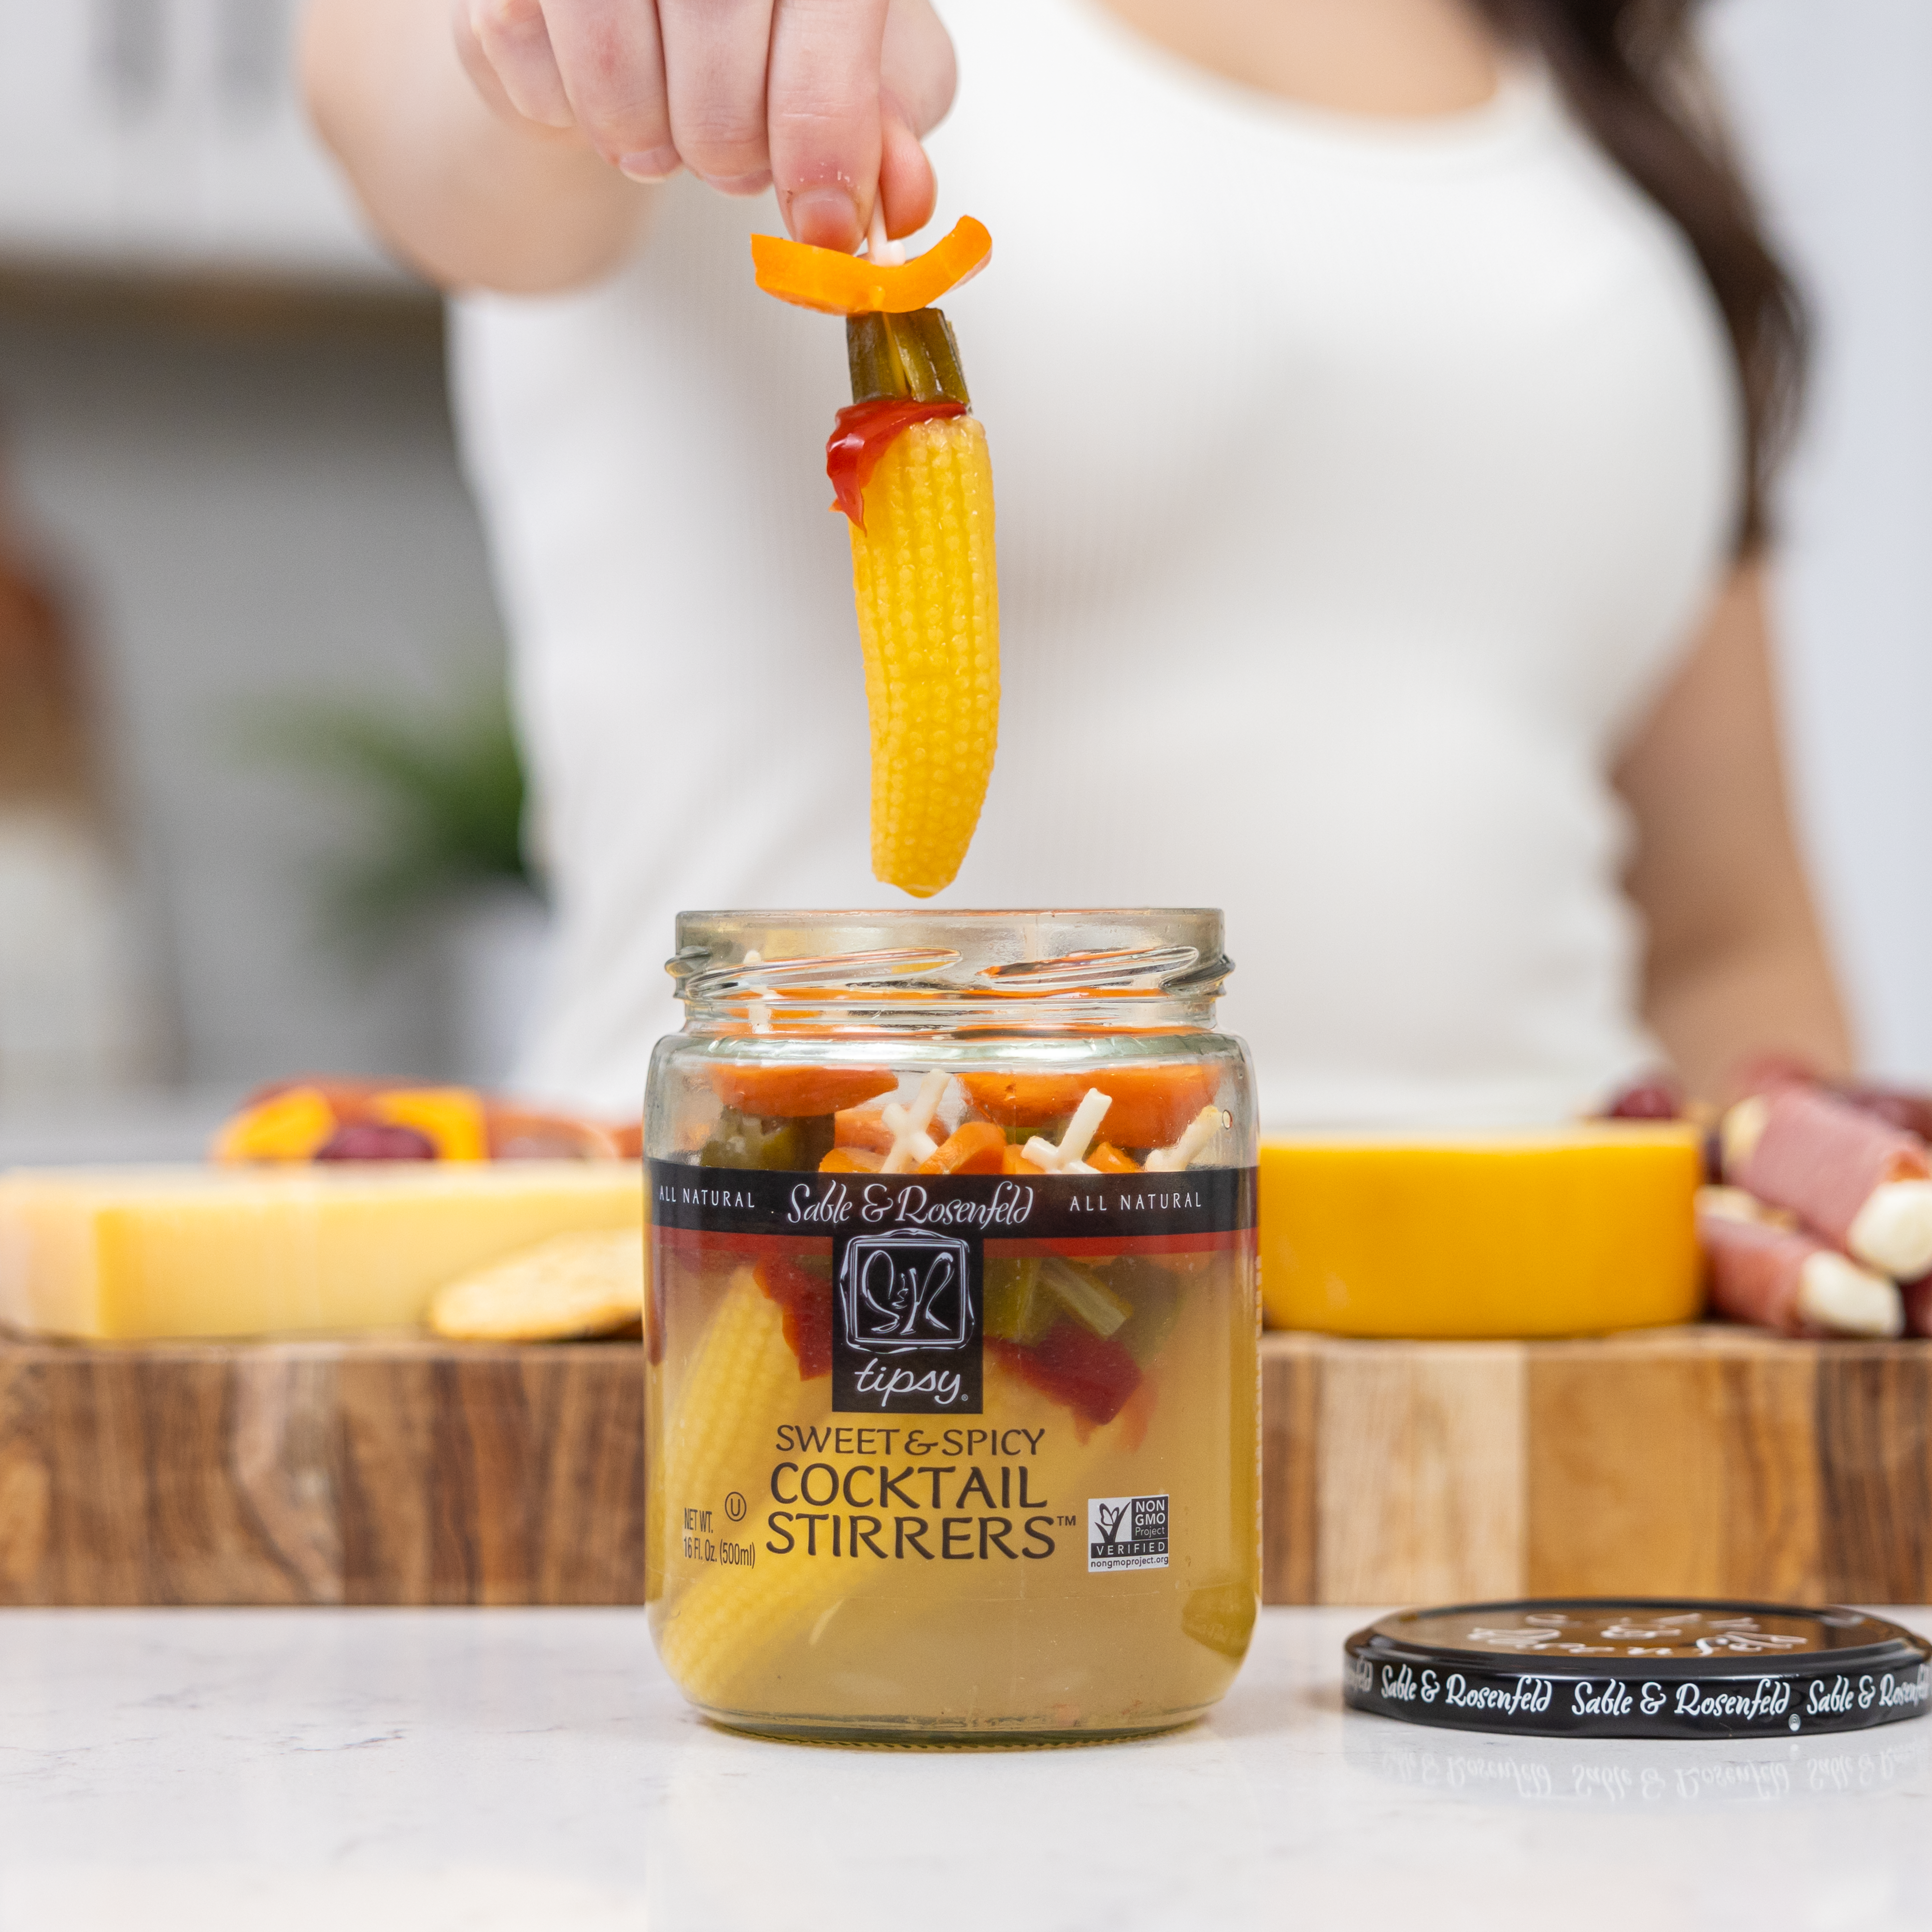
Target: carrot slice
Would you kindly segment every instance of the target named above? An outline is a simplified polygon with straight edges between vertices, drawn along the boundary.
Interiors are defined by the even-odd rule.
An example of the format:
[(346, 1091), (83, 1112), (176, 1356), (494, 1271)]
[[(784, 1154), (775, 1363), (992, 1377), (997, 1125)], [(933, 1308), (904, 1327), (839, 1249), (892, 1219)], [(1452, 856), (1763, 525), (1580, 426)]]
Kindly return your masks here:
[(966, 216), (934, 247), (902, 265), (891, 266), (776, 236), (754, 234), (751, 244), (758, 285), (780, 299), (825, 313), (846, 315), (872, 313), (905, 314), (926, 308), (983, 267), (992, 251), (992, 236), (982, 224)]
[(1120, 1174), (1140, 1172), (1138, 1164), (1110, 1142), (1102, 1142), (1091, 1150), (1086, 1156), (1088, 1164), (1100, 1172)]
[(1046, 1171), (1027, 1159), (1020, 1148), (1010, 1144), (1005, 1148), (1000, 1172), (1007, 1175), (1038, 1174)]
[(1001, 1125), (1031, 1130), (1073, 1113), (1089, 1088), (1099, 1088), (1112, 1102), (1102, 1124), (1108, 1139), (1116, 1148), (1149, 1148), (1169, 1144), (1213, 1097), (1219, 1087), (1221, 1069), (1209, 1063), (1191, 1062), (1167, 1066), (1106, 1067), (1089, 1073), (1060, 1075), (966, 1074), (960, 1078), (976, 1109)]
[(859, 1148), (835, 1146), (820, 1162), (818, 1171), (822, 1173), (876, 1173), (881, 1170), (885, 1157), (884, 1154)]
[(891, 1150), (896, 1138), (883, 1119), (881, 1109), (869, 1108), (863, 1110), (848, 1109), (838, 1112), (835, 1122), (835, 1144), (840, 1148), (870, 1150), (882, 1155)]
[(968, 1122), (955, 1132), (917, 1170), (922, 1174), (943, 1174), (952, 1173), (998, 1174), (1004, 1172), (1004, 1162), (1008, 1145), (1003, 1130), (989, 1122)]
[(724, 1105), (741, 1112), (765, 1118), (805, 1118), (837, 1113), (892, 1090), (898, 1084), (895, 1075), (880, 1069), (844, 1070), (820, 1067), (719, 1064), (709, 1070), (712, 1085)]

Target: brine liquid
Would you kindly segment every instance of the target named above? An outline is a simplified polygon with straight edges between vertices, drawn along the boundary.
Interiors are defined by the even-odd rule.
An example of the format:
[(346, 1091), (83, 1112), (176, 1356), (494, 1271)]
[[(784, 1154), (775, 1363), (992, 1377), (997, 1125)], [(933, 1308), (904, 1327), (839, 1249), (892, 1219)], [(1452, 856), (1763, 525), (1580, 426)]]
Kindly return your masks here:
[[(1252, 1228), (1118, 1240), (986, 1239), (974, 1320), (982, 1326), (976, 1413), (921, 1413), (872, 1404), (864, 1376), (842, 1383), (850, 1407), (835, 1411), (831, 1334), (840, 1309), (830, 1236), (773, 1237), (659, 1226), (654, 1233), (650, 1394), (648, 1615), (672, 1676), (696, 1706), (726, 1724), (781, 1732), (910, 1741), (1119, 1735), (1184, 1722), (1222, 1696), (1245, 1654), (1258, 1597), (1257, 1301)], [(877, 1374), (945, 1375), (916, 1353), (890, 1360)], [(932, 1400), (964, 1399), (939, 1380)]]

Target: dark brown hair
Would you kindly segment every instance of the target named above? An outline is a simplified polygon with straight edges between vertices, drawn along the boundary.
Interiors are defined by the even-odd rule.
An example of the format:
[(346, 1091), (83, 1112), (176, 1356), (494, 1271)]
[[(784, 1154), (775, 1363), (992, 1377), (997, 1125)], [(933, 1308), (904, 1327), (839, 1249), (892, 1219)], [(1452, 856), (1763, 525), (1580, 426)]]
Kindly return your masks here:
[(1806, 341), (1804, 314), (1795, 286), (1769, 244), (1697, 64), (1690, 30), (1696, 0), (1478, 0), (1483, 10), (1505, 37), (1538, 51), (1578, 116), (1604, 148), (1682, 230), (1697, 255), (1721, 310), (1736, 356), (1746, 412), (1747, 493), (1738, 544), (1743, 553), (1760, 547), (1767, 533), (1767, 493), (1792, 428), (1803, 377)]

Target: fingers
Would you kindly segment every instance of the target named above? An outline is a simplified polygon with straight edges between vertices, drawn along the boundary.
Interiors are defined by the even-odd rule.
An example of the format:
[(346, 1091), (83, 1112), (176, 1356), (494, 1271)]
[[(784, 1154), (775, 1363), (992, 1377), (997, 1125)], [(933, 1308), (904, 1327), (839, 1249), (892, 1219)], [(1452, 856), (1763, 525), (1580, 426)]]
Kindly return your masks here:
[(956, 64), (950, 38), (928, 0), (891, 0), (884, 35), (880, 58), (881, 88), (898, 104), (915, 136), (922, 139), (935, 128), (950, 109), (956, 88)]
[(937, 180), (920, 140), (937, 124), (951, 106), (956, 84), (956, 68), (950, 38), (927, 0), (892, 0), (881, 44), (881, 154), (878, 180), (888, 235), (895, 238), (912, 233), (931, 220), (937, 200)]
[(895, 98), (882, 93), (880, 106), (881, 154), (878, 184), (884, 211), (886, 234), (894, 238), (913, 233), (931, 220), (938, 197), (934, 172), (909, 118)]
[(771, 179), (766, 128), (766, 70), (772, 29), (772, 0), (658, 0), (671, 137), (685, 165), (712, 185), (729, 194), (760, 193)]
[(886, 11), (886, 0), (777, 0), (771, 37), (766, 105), (771, 167), (782, 211), (793, 236), (803, 242), (848, 251), (856, 248), (863, 232), (880, 161), (880, 65)]
[(539, 0), (458, 0), (454, 22), (459, 53), (488, 99), (500, 108), (505, 104), (526, 119), (553, 127), (570, 127), (575, 119), (562, 78)]
[(596, 150), (634, 178), (658, 180), (676, 171), (680, 159), (671, 134), (657, 10), (652, 0), (547, 0), (544, 11), (551, 46), (575, 119)]
[(596, 151), (635, 179), (659, 180), (685, 166), (726, 193), (754, 193), (775, 179), (786, 224), (799, 239), (848, 251), (859, 245), (878, 194), (890, 234), (908, 234), (931, 218), (937, 188), (920, 139), (948, 110), (956, 79), (951, 44), (928, 0), (455, 0), (455, 39), (466, 68), (491, 105), (548, 127), (579, 129)]

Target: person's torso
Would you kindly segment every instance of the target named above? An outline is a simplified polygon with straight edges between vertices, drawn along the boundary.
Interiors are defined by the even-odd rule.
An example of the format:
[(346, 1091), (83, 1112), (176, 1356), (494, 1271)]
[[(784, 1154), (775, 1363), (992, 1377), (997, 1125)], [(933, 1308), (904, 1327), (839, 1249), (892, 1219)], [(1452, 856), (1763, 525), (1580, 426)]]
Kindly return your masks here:
[[(1586, 1102), (1650, 1050), (1634, 1018), (1638, 938), (1616, 884), (1627, 830), (1604, 770), (1670, 670), (1714, 581), (1736, 514), (1738, 408), (1720, 323), (1684, 242), (1528, 79), (1473, 114), (1418, 124), (1363, 122), (1276, 104), (1175, 63), (1076, 0), (979, 0), (958, 15), (961, 99), (932, 143), (944, 214), (976, 213), (996, 238), (992, 266), (945, 302), (994, 459), (1004, 677), (999, 754), (979, 834), (946, 903), (1222, 904), (1238, 965), (1224, 1016), (1255, 1046), (1270, 1120), (1546, 1118)], [(867, 864), (868, 740), (843, 522), (826, 513), (823, 442), (845, 388), (841, 327), (756, 292), (744, 237), (778, 227), (770, 202), (730, 202), (680, 182), (636, 262), (596, 290), (539, 302), (472, 299), (458, 310), (458, 393), (502, 569), (564, 938), (554, 1004), (527, 1072), (532, 1084), (609, 1102), (634, 1100), (651, 1040), (677, 1021), (661, 964), (680, 907), (879, 903)]]

